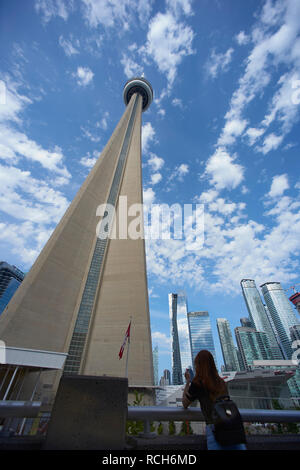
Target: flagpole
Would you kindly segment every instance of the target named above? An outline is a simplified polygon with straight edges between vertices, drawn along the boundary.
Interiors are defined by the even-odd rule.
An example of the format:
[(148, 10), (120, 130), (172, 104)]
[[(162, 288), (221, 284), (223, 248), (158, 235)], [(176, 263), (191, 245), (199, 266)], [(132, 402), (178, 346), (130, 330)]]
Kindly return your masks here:
[[(130, 334), (128, 338), (127, 354), (126, 358), (126, 362), (125, 377), (128, 378), (128, 362), (129, 356), (130, 340)], [(131, 330), (131, 326), (132, 316), (130, 316), (130, 330)], [(131, 331), (129, 332), (131, 333)]]

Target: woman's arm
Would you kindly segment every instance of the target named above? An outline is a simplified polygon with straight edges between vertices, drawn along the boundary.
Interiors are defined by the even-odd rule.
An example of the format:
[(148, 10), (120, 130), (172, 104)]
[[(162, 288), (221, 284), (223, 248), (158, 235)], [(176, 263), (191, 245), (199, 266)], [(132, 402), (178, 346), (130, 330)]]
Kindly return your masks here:
[(190, 386), (190, 375), (188, 371), (189, 370), (186, 370), (185, 375), (186, 380), (186, 384), (184, 389), (182, 399), (182, 403), (184, 408), (188, 408), (188, 407), (192, 402), (193, 401), (189, 400), (188, 395), (187, 397), (188, 390)]
[(182, 399), (182, 403), (184, 408), (188, 408), (188, 407), (192, 402), (192, 401), (188, 399), (187, 394), (190, 384), (191, 383), (187, 381), (184, 389)]

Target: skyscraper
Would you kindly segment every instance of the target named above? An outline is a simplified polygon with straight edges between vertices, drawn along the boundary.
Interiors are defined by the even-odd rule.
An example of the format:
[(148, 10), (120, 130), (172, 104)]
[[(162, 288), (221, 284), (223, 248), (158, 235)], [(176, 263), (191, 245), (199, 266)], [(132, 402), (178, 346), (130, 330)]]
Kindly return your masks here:
[(0, 262), (0, 315), (6, 307), (16, 291), (26, 275), (16, 267), (5, 262)]
[(156, 346), (153, 351), (153, 359), (154, 377), (154, 385), (158, 385), (159, 380), (158, 373), (158, 346)]
[[(299, 341), (300, 343), (300, 324), (298, 324), (291, 327), (290, 326), (290, 331), (291, 341)], [(297, 349), (299, 349), (300, 344), (299, 342)]]
[(244, 327), (248, 327), (253, 328), (253, 326), (249, 318), (245, 317), (244, 317), (240, 319), (241, 326)]
[[(143, 77), (126, 82), (123, 93), (126, 109), (101, 155), (11, 301), (7, 309), (0, 317), (0, 337), (8, 346), (69, 353), (64, 368), (64, 374), (124, 376), (126, 364), (119, 360), (118, 353), (131, 316), (131, 337), (128, 370), (129, 385), (153, 385), (153, 368), (144, 241), (143, 235), (134, 239), (127, 234), (113, 238), (110, 234), (114, 223), (118, 221), (121, 213), (121, 196), (126, 199), (128, 207), (142, 201), (141, 156), (141, 113), (148, 108), (153, 98), (152, 86)], [(56, 388), (60, 377), (56, 375), (47, 385)]]
[(282, 349), (284, 353), (285, 359), (291, 359), (293, 352), (291, 345), (290, 328), (300, 323), (290, 302), (284, 292), (280, 283), (278, 282), (268, 282), (261, 285), (262, 292), (269, 312), (272, 318)]
[(182, 290), (177, 293), (169, 293), (169, 312), (171, 324), (172, 355), (172, 381), (173, 385), (183, 384), (183, 380), (184, 373), (186, 368), (192, 367), (192, 361), (187, 313), (187, 301), (185, 293)]
[(244, 298), (249, 314), (250, 321), (253, 328), (260, 332), (265, 332), (267, 336), (267, 340), (272, 353), (273, 359), (281, 359), (282, 355), (277, 341), (266, 311), (257, 288), (254, 280), (250, 279), (241, 279), (241, 285)]
[(167, 386), (171, 385), (171, 374), (169, 370), (165, 369), (164, 372), (164, 373), (159, 382), (159, 385), (162, 386)]
[(223, 356), (225, 369), (223, 370), (230, 371), (237, 371), (240, 369), (236, 349), (233, 340), (228, 320), (224, 318), (217, 318), (217, 325), (221, 347)]
[(192, 356), (193, 364), (195, 358), (197, 354), (200, 350), (207, 350), (211, 352), (214, 357), (216, 365), (217, 367), (217, 363), (215, 349), (212, 332), (211, 324), (209, 314), (207, 311), (198, 311), (194, 312), (188, 312), (188, 320), (190, 339)]
[(236, 327), (235, 330), (236, 339), (243, 363), (244, 369), (250, 369), (253, 365), (253, 360), (274, 360), (270, 350), (268, 341), (266, 333), (257, 331), (253, 328), (245, 327)]

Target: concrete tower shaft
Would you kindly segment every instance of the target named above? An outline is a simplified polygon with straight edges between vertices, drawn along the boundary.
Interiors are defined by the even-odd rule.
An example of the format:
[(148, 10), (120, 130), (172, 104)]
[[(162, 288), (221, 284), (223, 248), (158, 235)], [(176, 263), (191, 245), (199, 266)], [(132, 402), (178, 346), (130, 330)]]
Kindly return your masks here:
[[(130, 94), (134, 80), (125, 85), (128, 101), (126, 109), (101, 155), (72, 202), (5, 311), (0, 318), (0, 338), (7, 346), (68, 353), (64, 373), (90, 375), (125, 376), (125, 361), (120, 361), (118, 355), (129, 321), (132, 316), (130, 355), (128, 369), (129, 385), (153, 385), (153, 368), (144, 239), (99, 239), (95, 231), (99, 222), (96, 212), (100, 204), (111, 204), (115, 209), (115, 216), (118, 217), (120, 195), (127, 196), (128, 205), (142, 202), (141, 141), (141, 111), (151, 104), (150, 95), (144, 104), (144, 94), (138, 89)], [(143, 83), (152, 89), (145, 79), (139, 79)]]

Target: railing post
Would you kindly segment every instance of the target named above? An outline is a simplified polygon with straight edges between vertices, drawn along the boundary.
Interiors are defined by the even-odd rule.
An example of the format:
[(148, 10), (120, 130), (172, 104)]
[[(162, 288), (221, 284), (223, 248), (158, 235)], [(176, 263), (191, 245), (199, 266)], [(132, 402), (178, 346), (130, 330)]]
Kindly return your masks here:
[(144, 429), (143, 433), (139, 433), (138, 437), (149, 439), (153, 439), (153, 438), (157, 437), (157, 433), (155, 432), (151, 432), (151, 428), (150, 421), (148, 420), (144, 420), (143, 423)]

